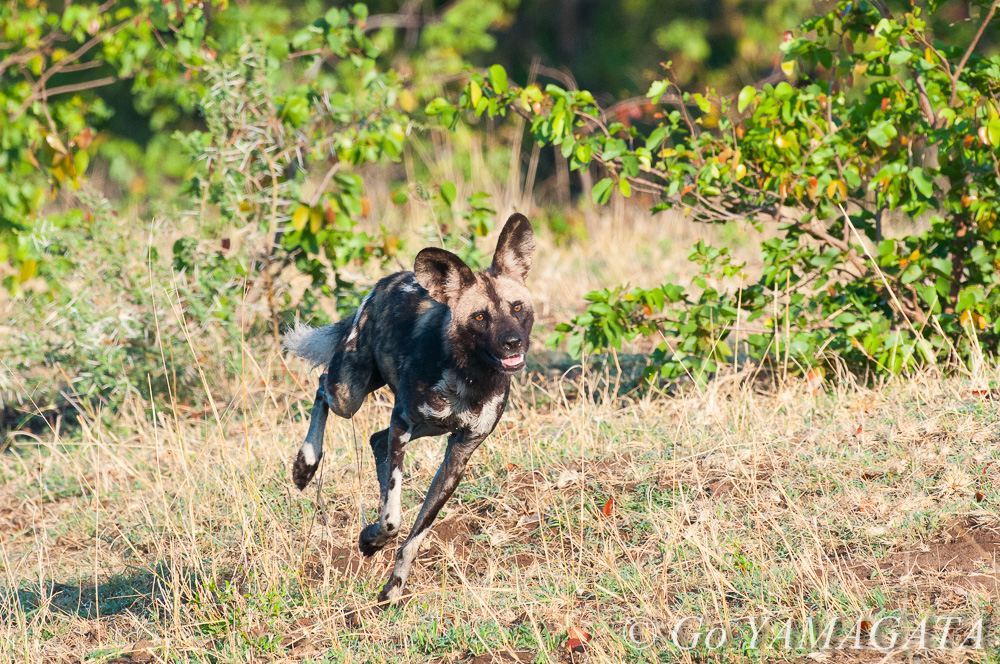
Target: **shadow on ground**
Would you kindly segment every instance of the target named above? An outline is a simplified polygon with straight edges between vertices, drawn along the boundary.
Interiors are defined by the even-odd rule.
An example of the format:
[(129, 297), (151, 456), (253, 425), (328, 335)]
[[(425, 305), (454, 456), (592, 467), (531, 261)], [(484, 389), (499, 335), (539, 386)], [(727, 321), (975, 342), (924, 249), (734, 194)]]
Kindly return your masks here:
[(166, 563), (159, 563), (150, 571), (139, 571), (131, 575), (116, 575), (97, 585), (84, 583), (72, 584), (46, 581), (41, 587), (22, 584), (16, 589), (0, 587), (0, 623), (15, 624), (19, 615), (28, 617), (42, 609), (61, 614), (88, 620), (129, 612), (138, 617), (147, 616), (160, 610), (170, 608), (176, 598), (192, 598), (201, 581), (195, 574), (187, 571), (172, 573)]

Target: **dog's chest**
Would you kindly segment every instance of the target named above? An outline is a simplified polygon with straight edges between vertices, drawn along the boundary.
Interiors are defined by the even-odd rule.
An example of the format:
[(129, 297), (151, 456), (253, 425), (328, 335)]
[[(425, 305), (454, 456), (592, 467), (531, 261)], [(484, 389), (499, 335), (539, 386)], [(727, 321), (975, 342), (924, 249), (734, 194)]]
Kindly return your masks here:
[(432, 387), (420, 395), (421, 402), (417, 409), (431, 424), (450, 430), (464, 430), (473, 435), (485, 436), (492, 431), (503, 412), (506, 403), (507, 391), (502, 388), (483, 394), (451, 371), (446, 371), (441, 379)]

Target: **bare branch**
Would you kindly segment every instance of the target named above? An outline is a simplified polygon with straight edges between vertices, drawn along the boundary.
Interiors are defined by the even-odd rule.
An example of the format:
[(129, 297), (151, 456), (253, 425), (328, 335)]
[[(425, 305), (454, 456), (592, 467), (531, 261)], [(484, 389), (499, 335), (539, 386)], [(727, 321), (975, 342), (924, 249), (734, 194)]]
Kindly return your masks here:
[(957, 100), (958, 90), (957, 88), (959, 77), (961, 73), (982, 36), (986, 28), (1000, 4), (1000, 0), (994, 0), (977, 32), (961, 58), (952, 77), (952, 92), (949, 106), (953, 108)]
[(343, 162), (337, 160), (327, 171), (312, 198), (309, 202), (309, 207), (314, 207), (320, 200), (330, 180), (341, 167)]
[(59, 86), (44, 90), (43, 94), (39, 95), (33, 99), (29, 98), (31, 102), (40, 98), (45, 98), (61, 94), (77, 92), (109, 85), (120, 80), (116, 77), (106, 77), (81, 83)]
[[(46, 98), (51, 95), (100, 87), (116, 80), (116, 78), (102, 79), (82, 84), (62, 86), (46, 91), (44, 86), (52, 76), (65, 70), (76, 63), (82, 56), (109, 37), (128, 26), (132, 21), (127, 20), (94, 36), (75, 51), (47, 69), (32, 86), (32, 92), (13, 115), (12, 119), (17, 120), (35, 100)], [(111, 2), (104, 3), (101, 7), (105, 9), (115, 3)], [(80, 85), (84, 87), (74, 87)]]

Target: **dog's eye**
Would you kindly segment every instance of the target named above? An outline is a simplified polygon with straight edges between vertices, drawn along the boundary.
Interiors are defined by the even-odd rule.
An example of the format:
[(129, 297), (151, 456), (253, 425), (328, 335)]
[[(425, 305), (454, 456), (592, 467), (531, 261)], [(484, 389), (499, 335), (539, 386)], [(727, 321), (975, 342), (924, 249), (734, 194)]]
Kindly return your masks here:
[(522, 309), (522, 303), (518, 303), (513, 306), (513, 311), (516, 312), (520, 312)]
[(474, 315), (474, 320), (478, 322), (482, 322), (485, 318), (485, 316), (483, 313), (479, 313)]

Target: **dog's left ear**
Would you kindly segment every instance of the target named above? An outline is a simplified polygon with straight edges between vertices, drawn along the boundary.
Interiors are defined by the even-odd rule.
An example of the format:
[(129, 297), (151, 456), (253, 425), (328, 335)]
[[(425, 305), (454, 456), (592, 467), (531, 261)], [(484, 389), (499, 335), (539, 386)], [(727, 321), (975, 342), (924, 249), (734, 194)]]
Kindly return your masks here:
[(506, 276), (524, 282), (531, 268), (532, 256), (535, 246), (533, 229), (527, 218), (523, 214), (515, 213), (507, 221), (500, 235), (493, 259), (492, 266), (493, 273), (497, 276)]
[(417, 281), (422, 287), (426, 289), (431, 297), (441, 303), (450, 305), (453, 300), (463, 291), (473, 286), (476, 282), (475, 276), (469, 267), (456, 255), (446, 250), (433, 247), (429, 247), (420, 251), (415, 258), (414, 270)]

